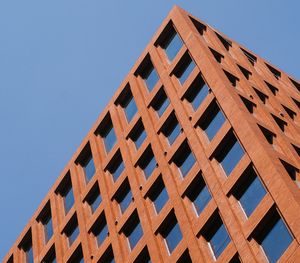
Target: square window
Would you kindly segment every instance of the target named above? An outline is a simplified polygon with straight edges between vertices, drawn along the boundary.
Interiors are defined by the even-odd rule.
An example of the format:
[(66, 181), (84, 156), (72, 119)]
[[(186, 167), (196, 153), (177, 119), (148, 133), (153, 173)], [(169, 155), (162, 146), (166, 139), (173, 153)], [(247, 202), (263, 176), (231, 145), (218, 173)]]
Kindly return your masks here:
[(24, 258), (26, 263), (34, 263), (34, 258), (32, 244), (32, 242), (31, 229), (25, 236), (21, 242), (21, 245), (20, 243), (19, 247), (24, 253)]
[(83, 169), (85, 174), (85, 179), (87, 183), (91, 180), (94, 175), (96, 171), (95, 167), (91, 150), (89, 142), (84, 148), (76, 160), (75, 163), (80, 165)]
[(128, 122), (132, 122), (131, 121), (136, 114), (137, 112), (137, 108), (136, 103), (133, 97), (131, 91), (124, 99), (122, 106), (123, 108)]
[(171, 254), (175, 249), (178, 245), (182, 239), (182, 233), (179, 226), (175, 215), (174, 212), (172, 212), (163, 223), (161, 227), (160, 228), (159, 233), (161, 234), (165, 241), (165, 243), (169, 253)]
[(68, 245), (71, 246), (77, 238), (79, 234), (78, 222), (76, 216), (76, 215), (71, 218), (71, 219), (68, 223), (63, 231), (66, 236), (68, 240)]
[(206, 239), (211, 250), (214, 258), (217, 259), (222, 253), (226, 248), (231, 241), (231, 240), (225, 227), (219, 215), (215, 215), (208, 221), (208, 225), (205, 228), (203, 235), (205, 239)]
[(179, 63), (179, 67), (178, 65), (175, 70), (175, 75), (179, 80), (181, 84), (185, 84), (184, 83), (187, 79), (195, 67), (195, 63), (194, 62), (191, 58), (189, 54), (185, 54), (183, 58)]
[(149, 253), (147, 247), (145, 247), (142, 251), (137, 257), (134, 261), (134, 263), (151, 263), (151, 261)]
[(55, 247), (54, 244), (46, 254), (42, 260), (41, 259), (41, 263), (54, 263), (58, 262), (56, 260), (56, 256)]
[(177, 263), (193, 263), (189, 253), (189, 250), (188, 249), (186, 250), (185, 251), (176, 262)]
[(144, 80), (149, 92), (151, 92), (154, 88), (159, 79), (157, 72), (152, 63), (150, 60), (150, 56), (149, 58), (147, 58), (143, 69), (141, 73), (141, 76)]
[(126, 179), (117, 191), (115, 196), (114, 199), (118, 202), (121, 213), (124, 213), (132, 202), (132, 195), (128, 179)]
[(118, 150), (116, 154), (112, 159), (110, 163), (108, 165), (107, 169), (110, 173), (112, 176), (114, 182), (118, 181), (117, 180), (123, 172), (124, 170), (124, 164), (120, 150)]
[(181, 173), (182, 177), (185, 177), (190, 171), (194, 165), (196, 161), (194, 156), (187, 142), (185, 141), (180, 147), (175, 154), (174, 158), (173, 156), (173, 161), (178, 168)]
[(238, 141), (232, 132), (230, 132), (230, 134), (226, 136), (225, 140), (221, 143), (221, 146), (218, 154), (217, 159), (220, 163), (226, 175), (229, 176), (230, 174), (245, 154), (243, 149)]
[(164, 135), (168, 140), (169, 144), (172, 145), (180, 134), (181, 134), (181, 127), (175, 115), (175, 113), (172, 113), (163, 125), (161, 129), (161, 130)]
[(141, 226), (140, 221), (138, 217), (137, 212), (134, 212), (125, 224), (124, 227), (123, 232), (127, 238), (129, 245), (129, 246), (132, 251), (142, 237), (143, 235), (143, 231)]
[(213, 102), (208, 108), (200, 119), (199, 123), (200, 127), (204, 130), (207, 137), (210, 141), (214, 138), (217, 133), (221, 128), (225, 122), (226, 119), (216, 102)]
[(50, 240), (53, 235), (52, 214), (51, 216), (51, 214), (50, 203), (48, 203), (44, 209), (42, 211), (38, 219), (42, 224), (44, 232), (44, 238), (45, 244)]
[(106, 220), (104, 212), (100, 215), (100, 216), (96, 221), (91, 230), (91, 231), (95, 237), (96, 238), (98, 247), (100, 247), (107, 237), (108, 235), (108, 229)]
[(263, 223), (262, 222), (260, 226), (261, 230), (257, 233), (255, 238), (260, 245), (264, 252), (270, 263), (274, 263), (277, 262), (287, 249), (292, 242), (293, 238), (284, 222), (277, 212), (272, 211), (272, 214), (269, 214), (269, 217), (265, 219)]
[(211, 195), (206, 184), (201, 175), (197, 175), (196, 177), (190, 185), (187, 190), (185, 194), (189, 199), (192, 203), (196, 213), (198, 217), (201, 213), (206, 207), (210, 201), (211, 199)]
[(60, 184), (56, 191), (58, 193), (59, 193), (63, 200), (63, 207), (64, 205), (65, 214), (67, 214), (73, 206), (74, 204), (74, 198), (71, 181), (70, 173), (68, 172), (67, 174)]
[(164, 48), (165, 52), (166, 53), (169, 60), (169, 61), (173, 61), (173, 60), (176, 56), (180, 50), (183, 45), (183, 43), (180, 37), (175, 30), (173, 26), (172, 25), (165, 40), (163, 44), (162, 43), (162, 48)]
[(112, 150), (113, 146), (116, 144), (116, 140), (117, 140), (116, 136), (112, 122), (110, 115), (108, 113), (104, 119), (97, 129), (96, 132), (96, 134), (98, 134), (102, 137), (107, 154), (108, 153)]
[(147, 136), (147, 135), (142, 122), (140, 119), (138, 122), (129, 134), (128, 137), (134, 142), (136, 149), (139, 149), (141, 147)]
[(186, 93), (185, 96), (188, 102), (192, 104), (194, 110), (197, 110), (209, 93), (209, 88), (201, 76), (199, 75), (192, 84)]
[(86, 201), (89, 205), (92, 213), (94, 213), (100, 205), (102, 201), (102, 200), (98, 184), (97, 182), (92, 188), (88, 194), (86, 198)]
[(248, 218), (253, 212), (266, 194), (266, 191), (257, 175), (252, 166), (251, 166), (246, 169), (246, 170), (241, 177), (236, 187), (235, 186), (234, 194), (239, 202), (245, 213)]
[(159, 214), (162, 209), (165, 205), (169, 199), (169, 197), (163, 181), (161, 175), (155, 182), (147, 194), (147, 195), (151, 201), (152, 201), (155, 208), (157, 214)]
[(154, 155), (150, 146), (145, 152), (139, 161), (138, 164), (143, 171), (146, 178), (147, 179), (151, 176), (155, 169), (157, 165)]
[(163, 88), (161, 88), (155, 96), (152, 102), (151, 101), (151, 105), (153, 108), (157, 113), (159, 117), (161, 117), (167, 108), (170, 104), (170, 102)]
[(109, 247), (100, 258), (98, 262), (99, 263), (115, 263), (113, 251), (111, 245)]
[(79, 246), (71, 256), (67, 262), (68, 263), (84, 263), (84, 260), (81, 246)]

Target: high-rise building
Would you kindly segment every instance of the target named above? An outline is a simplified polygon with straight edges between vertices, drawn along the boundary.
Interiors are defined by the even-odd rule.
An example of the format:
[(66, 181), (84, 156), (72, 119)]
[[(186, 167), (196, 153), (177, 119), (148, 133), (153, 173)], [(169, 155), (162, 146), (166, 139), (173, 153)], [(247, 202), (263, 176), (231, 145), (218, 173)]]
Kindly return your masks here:
[(5, 258), (3, 262), (98, 262), (102, 263), (119, 262), (181, 262), (300, 262), (300, 192), (299, 188), (300, 148), (300, 83), (266, 61), (178, 7), (174, 7), (140, 57), (57, 180)]

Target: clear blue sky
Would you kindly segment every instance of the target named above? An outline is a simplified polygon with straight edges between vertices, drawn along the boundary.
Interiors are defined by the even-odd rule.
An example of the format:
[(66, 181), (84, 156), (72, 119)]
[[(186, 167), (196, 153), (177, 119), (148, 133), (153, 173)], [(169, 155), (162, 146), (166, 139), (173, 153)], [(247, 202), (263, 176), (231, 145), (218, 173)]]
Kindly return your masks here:
[(246, 1), (235, 0), (169, 1), (153, 0), (149, 1), (133, 0), (128, 1), (70, 0), (59, 1), (9, 0), (0, 2), (0, 160), (1, 166), (0, 201), (0, 259), (4, 256), (16, 239), (61, 171), (83, 139), (94, 122), (134, 63), (162, 21), (174, 4), (179, 5), (271, 62), (300, 80), (300, 68), (299, 1), (260, 0)]

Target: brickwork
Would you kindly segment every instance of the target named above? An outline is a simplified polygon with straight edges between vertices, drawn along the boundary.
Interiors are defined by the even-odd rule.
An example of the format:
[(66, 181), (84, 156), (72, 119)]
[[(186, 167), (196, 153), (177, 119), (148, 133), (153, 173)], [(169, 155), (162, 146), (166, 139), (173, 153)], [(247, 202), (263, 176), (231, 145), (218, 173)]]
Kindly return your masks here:
[[(35, 262), (74, 262), (150, 262), (268, 262), (268, 253), (262, 248), (267, 227), (271, 228), (271, 221), (282, 222), (292, 239), (280, 257), (279, 262), (298, 262), (300, 255), (300, 213), (299, 169), (300, 165), (300, 109), (300, 85), (288, 75), (178, 7), (174, 7), (123, 82), (53, 186), (3, 261), (12, 262), (29, 262), (31, 251)], [(249, 216), (243, 207), (241, 197), (245, 191), (249, 174), (261, 181), (263, 196)], [(214, 227), (219, 224), (224, 226), (229, 238), (228, 243), (220, 253), (214, 250), (213, 239)], [(166, 47), (173, 30), (183, 43), (172, 62), (167, 58)], [(211, 197), (199, 213), (194, 203), (195, 193), (202, 187), (206, 188)], [(210, 140), (208, 134), (212, 117), (218, 109), (224, 120)], [(204, 79), (208, 90), (198, 107), (193, 106), (192, 98)], [(170, 226), (178, 226), (182, 237), (172, 249), (167, 237), (170, 233)], [(159, 79), (149, 91), (145, 81), (153, 65)], [(235, 165), (226, 166), (226, 157), (233, 148), (240, 152), (240, 157)], [(168, 199), (158, 212), (155, 202), (161, 188), (165, 188)], [(129, 105), (126, 101), (132, 97), (138, 110), (130, 120), (124, 109)], [(179, 81), (190, 58), (195, 65), (183, 83)], [(170, 144), (170, 129), (177, 124), (179, 128), (179, 135)], [(159, 104), (165, 95), (170, 104), (159, 114)], [(142, 233), (137, 243), (131, 238), (133, 231), (137, 237), (138, 228)], [(118, 163), (123, 163), (124, 169), (117, 177)], [(152, 158), (157, 164), (148, 175)], [(46, 227), (50, 217), (50, 233), (47, 239)], [(117, 141), (110, 146), (108, 141), (115, 135)], [(79, 230), (78, 236), (72, 237), (77, 225)], [(89, 176), (90, 170), (94, 163), (95, 171)], [(186, 169), (188, 161), (196, 160)], [(74, 196), (74, 205), (70, 194)], [(71, 207), (66, 210), (71, 201)]]

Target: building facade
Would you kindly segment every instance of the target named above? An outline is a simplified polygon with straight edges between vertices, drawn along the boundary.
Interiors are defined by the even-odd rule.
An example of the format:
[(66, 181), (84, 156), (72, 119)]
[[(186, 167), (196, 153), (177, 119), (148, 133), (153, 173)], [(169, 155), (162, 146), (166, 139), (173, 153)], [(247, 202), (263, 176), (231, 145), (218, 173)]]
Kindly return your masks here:
[(92, 128), (2, 262), (98, 262), (102, 263), (119, 262), (173, 262), (299, 262), (300, 254), (300, 192), (299, 188), (300, 146), (300, 84), (294, 79), (253, 53), (178, 7), (174, 6), (161, 26)]

